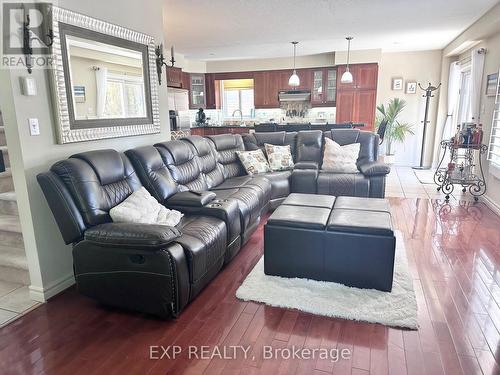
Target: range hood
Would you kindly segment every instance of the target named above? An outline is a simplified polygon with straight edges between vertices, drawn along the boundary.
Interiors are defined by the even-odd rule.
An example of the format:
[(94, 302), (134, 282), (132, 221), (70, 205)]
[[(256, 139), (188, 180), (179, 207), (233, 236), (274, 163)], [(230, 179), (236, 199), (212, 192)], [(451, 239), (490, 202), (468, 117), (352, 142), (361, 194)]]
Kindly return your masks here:
[(301, 102), (310, 101), (311, 93), (309, 90), (289, 90), (285, 91), (279, 91), (279, 101), (282, 102)]

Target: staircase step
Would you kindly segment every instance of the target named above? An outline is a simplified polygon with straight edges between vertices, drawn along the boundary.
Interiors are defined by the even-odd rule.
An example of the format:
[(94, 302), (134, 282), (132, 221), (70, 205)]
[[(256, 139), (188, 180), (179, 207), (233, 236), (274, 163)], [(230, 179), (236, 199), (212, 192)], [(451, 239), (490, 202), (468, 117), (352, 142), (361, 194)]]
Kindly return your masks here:
[(11, 246), (17, 248), (24, 248), (24, 244), (22, 234), (21, 226), (19, 221), (19, 217), (14, 215), (0, 215), (0, 243), (4, 246)]
[(10, 160), (9, 155), (8, 148), (5, 144), (4, 146), (0, 146), (0, 151), (2, 152), (4, 161), (4, 164), (6, 168), (10, 168)]
[(11, 170), (10, 169), (6, 169), (6, 171), (0, 173), (0, 192), (4, 192), (13, 191), (14, 189)]
[(0, 264), (0, 280), (15, 283), (26, 285), (30, 285), (30, 281), (29, 272), (26, 270), (17, 268), (1, 266)]
[(6, 141), (5, 130), (4, 126), (0, 126), (0, 146), (5, 146), (7, 145)]
[(0, 216), (1, 214), (10, 215), (18, 215), (18, 209), (16, 195), (14, 191), (10, 191), (6, 192), (0, 193)]

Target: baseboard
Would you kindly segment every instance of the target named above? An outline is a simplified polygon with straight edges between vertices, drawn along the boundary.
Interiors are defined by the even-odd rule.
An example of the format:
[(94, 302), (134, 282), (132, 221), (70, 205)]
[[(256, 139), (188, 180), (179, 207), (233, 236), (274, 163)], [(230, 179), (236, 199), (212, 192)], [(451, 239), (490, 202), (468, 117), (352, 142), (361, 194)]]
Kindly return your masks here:
[(55, 281), (43, 288), (31, 285), (29, 286), (29, 290), (30, 296), (34, 301), (44, 302), (66, 289), (73, 285), (74, 285), (75, 281), (73, 273), (70, 274)]
[(481, 197), (481, 201), (483, 201), (496, 215), (500, 216), (500, 205), (499, 205), (486, 195), (484, 195)]

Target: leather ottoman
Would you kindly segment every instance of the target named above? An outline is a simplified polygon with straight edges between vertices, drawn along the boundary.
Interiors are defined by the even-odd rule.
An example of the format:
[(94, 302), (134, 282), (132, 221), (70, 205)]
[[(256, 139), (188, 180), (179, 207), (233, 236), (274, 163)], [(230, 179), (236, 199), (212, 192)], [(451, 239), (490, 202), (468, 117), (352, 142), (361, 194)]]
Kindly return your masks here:
[(303, 194), (292, 194), (270, 217), (264, 228), (264, 269), (266, 274), (291, 278), (296, 277), (335, 282), (355, 287), (391, 291), (392, 287), (395, 250), (395, 241), (388, 202), (384, 199), (322, 196)]

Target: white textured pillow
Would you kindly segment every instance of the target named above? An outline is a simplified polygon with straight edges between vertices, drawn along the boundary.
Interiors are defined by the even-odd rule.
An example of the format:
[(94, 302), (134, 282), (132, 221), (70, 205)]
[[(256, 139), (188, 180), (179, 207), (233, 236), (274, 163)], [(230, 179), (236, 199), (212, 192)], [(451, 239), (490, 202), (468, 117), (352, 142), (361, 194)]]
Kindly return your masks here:
[(325, 137), (325, 143), (322, 167), (321, 169), (325, 171), (341, 173), (358, 173), (359, 171), (356, 163), (359, 156), (360, 147), (360, 143), (355, 143), (343, 146), (330, 139)]
[(180, 221), (183, 215), (181, 212), (174, 210), (170, 210), (162, 205), (143, 187), (133, 193), (122, 202), (110, 210), (110, 215), (114, 223), (115, 222), (119, 222), (143, 224), (157, 224), (171, 226), (176, 226)]
[(254, 174), (270, 172), (271, 170), (269, 165), (261, 149), (251, 151), (238, 151), (236, 152), (248, 175), (252, 175)]
[(292, 169), (294, 165), (292, 156), (291, 151), (290, 145), (282, 146), (274, 145), (266, 143), (264, 145), (270, 167), (272, 171), (279, 171)]

